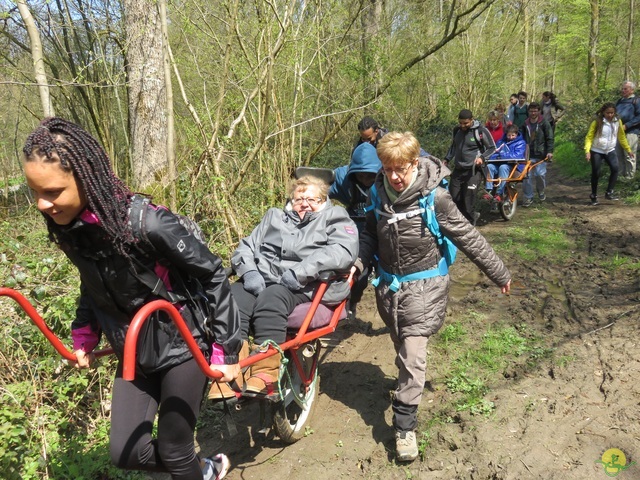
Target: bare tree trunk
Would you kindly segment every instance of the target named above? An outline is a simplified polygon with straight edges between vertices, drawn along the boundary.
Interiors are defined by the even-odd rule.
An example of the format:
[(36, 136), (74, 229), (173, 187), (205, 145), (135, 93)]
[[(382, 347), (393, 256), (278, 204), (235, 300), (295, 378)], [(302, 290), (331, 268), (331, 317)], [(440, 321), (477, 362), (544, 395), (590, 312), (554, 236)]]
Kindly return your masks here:
[(628, 26), (627, 41), (625, 49), (624, 70), (624, 79), (626, 80), (630, 78), (631, 74), (631, 50), (633, 42), (634, 23), (635, 9), (634, 0), (629, 0), (629, 17)]
[(591, 14), (591, 20), (589, 40), (588, 59), (588, 86), (593, 95), (597, 92), (598, 81), (597, 74), (598, 76), (597, 67), (597, 49), (599, 33), (599, 26), (600, 0), (590, 0)]
[(158, 4), (153, 0), (124, 0), (127, 45), (126, 54), (129, 77), (129, 112), (131, 139), (131, 160), (134, 186), (142, 188), (147, 187), (157, 180), (156, 175), (162, 172), (167, 166), (167, 103), (163, 56), (162, 33)]
[(44, 66), (43, 53), (42, 46), (39, 33), (32, 15), (25, 0), (17, 0), (17, 6), (24, 23), (30, 39), (31, 49), (35, 79), (38, 86), (39, 93), (43, 110), (43, 117), (49, 117), (55, 115), (54, 109), (51, 100), (46, 73)]
[(166, 149), (168, 171), (164, 183), (170, 184), (170, 207), (174, 212), (177, 207), (177, 192), (176, 188), (177, 174), (175, 159), (175, 135), (172, 82), (171, 75), (171, 66), (168, 31), (167, 25), (166, 0), (158, 0), (163, 43), (163, 61), (166, 93), (167, 129)]
[(379, 37), (380, 25), (383, 8), (383, 0), (366, 0), (365, 7), (362, 12), (361, 20), (362, 24), (362, 55), (364, 70), (363, 87), (368, 96), (374, 95), (381, 81), (382, 76), (381, 63), (377, 61), (378, 53), (378, 46), (376, 41)]
[(522, 82), (522, 90), (526, 92), (528, 88), (528, 74), (529, 52), (530, 23), (529, 18), (529, 8), (527, 4), (523, 4), (522, 8), (523, 10), (524, 32), (524, 50), (523, 59)]

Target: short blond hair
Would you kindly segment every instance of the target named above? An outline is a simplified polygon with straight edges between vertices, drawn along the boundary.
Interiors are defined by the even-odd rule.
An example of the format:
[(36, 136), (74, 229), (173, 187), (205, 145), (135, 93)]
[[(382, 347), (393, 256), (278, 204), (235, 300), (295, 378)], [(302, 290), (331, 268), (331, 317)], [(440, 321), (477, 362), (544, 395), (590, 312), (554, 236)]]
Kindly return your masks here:
[(305, 189), (308, 187), (313, 186), (317, 187), (319, 192), (319, 196), (323, 199), (327, 198), (329, 189), (329, 185), (325, 182), (319, 178), (308, 175), (306, 175), (297, 179), (293, 179), (289, 185), (289, 198), (293, 199), (294, 192), (300, 188)]
[(377, 155), (384, 166), (391, 167), (401, 166), (414, 161), (419, 157), (420, 151), (420, 144), (412, 132), (389, 132), (382, 137), (378, 142), (377, 147)]

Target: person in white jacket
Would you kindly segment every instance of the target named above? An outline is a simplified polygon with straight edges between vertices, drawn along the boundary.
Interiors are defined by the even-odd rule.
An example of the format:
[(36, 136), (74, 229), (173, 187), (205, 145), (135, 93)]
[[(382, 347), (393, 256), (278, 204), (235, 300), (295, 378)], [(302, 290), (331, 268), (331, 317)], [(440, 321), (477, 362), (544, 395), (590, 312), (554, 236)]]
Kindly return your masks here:
[(614, 192), (614, 188), (618, 175), (619, 169), (616, 148), (617, 142), (632, 157), (634, 156), (623, 129), (622, 122), (616, 114), (616, 106), (612, 103), (605, 103), (598, 112), (596, 118), (591, 124), (585, 140), (586, 161), (590, 162), (592, 167), (591, 184), (592, 191), (590, 197), (592, 206), (598, 205), (597, 196), (598, 181), (601, 175), (602, 161), (606, 162), (611, 170), (605, 197), (609, 200), (619, 200)]

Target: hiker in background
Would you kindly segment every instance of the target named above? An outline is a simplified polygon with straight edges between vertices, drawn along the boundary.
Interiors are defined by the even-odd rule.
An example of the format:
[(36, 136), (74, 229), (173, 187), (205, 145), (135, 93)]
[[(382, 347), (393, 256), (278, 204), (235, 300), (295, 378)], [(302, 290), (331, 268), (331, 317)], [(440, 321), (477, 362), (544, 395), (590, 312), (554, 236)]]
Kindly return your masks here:
[(388, 131), (388, 130), (380, 126), (376, 120), (369, 116), (365, 116), (360, 121), (357, 126), (359, 133), (359, 138), (355, 141), (354, 150), (360, 145), (364, 143), (368, 143), (376, 147), (378, 142)]
[(521, 129), (525, 122), (528, 117), (528, 105), (527, 100), (528, 94), (521, 90), (518, 94), (518, 100), (516, 104), (512, 106), (512, 122)]
[(585, 148), (586, 160), (590, 162), (592, 167), (590, 204), (594, 206), (598, 204), (597, 195), (598, 183), (601, 173), (602, 161), (606, 162), (611, 170), (605, 195), (606, 200), (619, 200), (618, 196), (614, 193), (614, 189), (618, 175), (618, 161), (616, 153), (616, 142), (620, 145), (629, 156), (634, 157), (635, 155), (630, 146), (624, 133), (622, 121), (616, 114), (616, 106), (612, 103), (605, 103), (598, 112), (596, 119), (591, 124), (585, 140)]
[[(381, 165), (374, 146), (368, 143), (363, 143), (354, 150), (350, 164), (346, 166), (339, 167), (334, 170), (335, 178), (329, 189), (329, 198), (339, 200), (346, 208), (350, 218), (355, 222), (359, 233), (364, 228), (365, 218), (365, 208), (369, 189), (373, 183)], [(356, 280), (352, 288), (349, 303), (349, 318), (353, 320), (356, 316), (356, 309), (368, 284), (368, 277), (371, 271), (371, 266), (367, 266)]]
[(414, 461), (418, 455), (416, 436), (418, 406), (421, 402), (425, 382), (428, 339), (440, 329), (444, 320), (450, 281), (445, 260), (434, 235), (425, 225), (421, 203), (428, 194), (437, 189), (433, 205), (440, 231), (470, 258), (505, 293), (510, 292), (510, 273), (482, 235), (462, 215), (446, 189), (440, 186), (444, 178), (450, 174), (449, 169), (436, 157), (419, 157), (420, 145), (412, 133), (389, 132), (379, 143), (377, 151), (383, 167), (374, 184), (377, 201), (367, 213), (366, 228), (361, 236), (358, 268), (368, 264), (377, 256), (379, 277), (376, 281), (376, 299), (379, 314), (389, 329), (397, 356), (395, 362), (399, 369), (398, 384), (393, 396), (392, 405), (397, 457), (398, 461)]
[[(241, 345), (240, 320), (221, 261), (187, 230), (170, 211), (149, 204), (145, 213), (144, 234), (150, 246), (143, 245), (133, 234), (129, 213), (134, 195), (113, 172), (106, 153), (96, 140), (81, 127), (60, 118), (47, 118), (28, 136), (24, 148), (24, 171), (38, 208), (46, 220), (50, 239), (57, 244), (79, 271), (81, 280), (79, 304), (71, 328), (77, 368), (89, 368), (93, 360), (92, 354), (103, 332), (121, 361), (123, 357), (125, 333), (134, 315), (144, 304), (159, 298), (141, 278), (147, 272), (155, 272), (167, 290), (189, 297), (191, 293), (181, 290), (191, 277), (202, 286), (194, 295), (204, 292), (210, 313), (209, 317), (202, 316), (196, 305), (189, 301), (182, 302), (180, 312), (202, 352), (212, 360), (211, 369), (221, 372), (223, 381), (229, 381), (239, 373), (238, 355)], [(172, 478), (197, 480), (222, 479), (229, 468), (229, 460), (222, 454), (201, 460), (195, 452), (194, 432), (207, 380), (166, 312), (153, 312), (142, 329), (138, 345), (135, 381), (125, 381), (122, 377), (122, 363), (117, 366), (112, 395), (110, 439), (111, 460), (119, 468), (171, 473)], [(157, 413), (157, 437), (153, 438)]]
[(496, 145), (503, 138), (505, 131), (504, 117), (501, 113), (496, 110), (493, 110), (488, 113), (487, 122), (485, 123), (485, 127), (490, 133)]
[(537, 194), (541, 202), (546, 200), (546, 173), (547, 167), (545, 162), (551, 160), (553, 155), (554, 141), (553, 130), (547, 121), (542, 118), (540, 109), (540, 105), (536, 102), (529, 103), (529, 117), (521, 128), (521, 132), (525, 141), (529, 147), (529, 156), (532, 163), (545, 160), (532, 169), (528, 176), (523, 180), (523, 186), (524, 200), (522, 204), (523, 207), (528, 207), (533, 204), (534, 190), (533, 184), (535, 180)]
[(542, 117), (550, 123), (555, 135), (555, 126), (562, 118), (565, 113), (565, 108), (557, 100), (556, 95), (549, 91), (545, 91), (542, 95), (542, 99), (541, 103), (542, 109)]
[(510, 97), (509, 102), (509, 106), (507, 107), (506, 114), (507, 121), (510, 123), (514, 123), (514, 110), (515, 106), (518, 102), (518, 95), (517, 93), (513, 93)]
[(622, 96), (616, 103), (616, 112), (623, 124), (623, 130), (626, 136), (627, 141), (634, 156), (627, 155), (622, 146), (618, 144), (616, 153), (619, 160), (620, 170), (620, 175), (629, 180), (634, 178), (636, 170), (636, 154), (638, 143), (638, 136), (640, 133), (640, 98), (635, 95), (636, 83), (629, 81), (624, 81), (621, 87)]
[(488, 130), (477, 121), (473, 119), (473, 115), (470, 110), (464, 109), (459, 112), (458, 121), (459, 125), (454, 128), (452, 142), (448, 152), (445, 157), (446, 164), (453, 160), (454, 166), (450, 180), (450, 188), (451, 196), (463, 215), (468, 219), (470, 223), (474, 224), (478, 216), (475, 207), (477, 188), (481, 180), (481, 169), (483, 164), (495, 150), (495, 144)]
[[(232, 266), (241, 280), (233, 284), (231, 288), (240, 310), (243, 338), (247, 340), (251, 327), (253, 331), (254, 351), (261, 351), (261, 345), (268, 341), (280, 344), (286, 340), (287, 318), (297, 305), (310, 301), (317, 286), (320, 273), (324, 271), (348, 272), (357, 257), (359, 240), (356, 226), (344, 208), (332, 205), (328, 197), (328, 185), (320, 178), (304, 176), (291, 182), (288, 201), (285, 209), (271, 208), (248, 237), (243, 238), (231, 259)], [(277, 354), (259, 361), (252, 365), (243, 396), (267, 395), (278, 389), (277, 384), (281, 355)], [(331, 282), (321, 302), (329, 306), (336, 305), (349, 295), (350, 288), (346, 279)], [(234, 396), (233, 391), (227, 390), (227, 396)]]

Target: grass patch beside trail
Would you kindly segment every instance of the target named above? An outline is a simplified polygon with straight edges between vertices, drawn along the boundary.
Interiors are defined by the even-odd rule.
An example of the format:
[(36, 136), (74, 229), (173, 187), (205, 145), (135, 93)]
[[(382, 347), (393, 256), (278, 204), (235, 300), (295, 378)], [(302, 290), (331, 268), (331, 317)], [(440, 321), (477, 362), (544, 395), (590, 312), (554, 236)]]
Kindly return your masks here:
[(564, 260), (575, 246), (574, 242), (565, 233), (565, 219), (554, 215), (549, 209), (543, 207), (536, 209), (531, 209), (530, 214), (522, 224), (512, 223), (505, 224), (503, 233), (498, 237), (492, 239), (492, 244), (500, 254), (507, 253), (512, 253), (527, 261), (540, 260), (555, 262)]
[(552, 351), (543, 344), (543, 339), (534, 334), (528, 325), (523, 324), (515, 326), (500, 322), (488, 323), (485, 315), (471, 310), (464, 318), (444, 326), (431, 342), (429, 364), (433, 366), (439, 389), (445, 388), (447, 400), (439, 410), (434, 412), (418, 432), (419, 450), (423, 455), (436, 433), (439, 424), (453, 423), (461, 412), (488, 417), (495, 411), (495, 405), (487, 396), (491, 390), (491, 385), (503, 381), (505, 369), (509, 367), (534, 368), (551, 355)]

